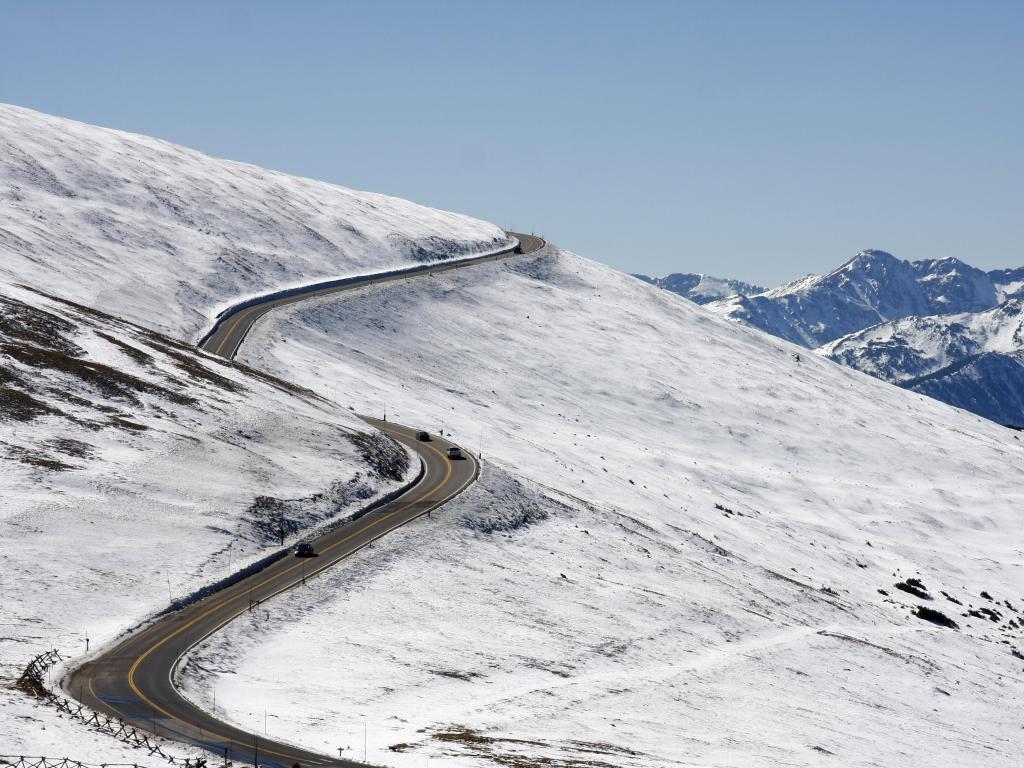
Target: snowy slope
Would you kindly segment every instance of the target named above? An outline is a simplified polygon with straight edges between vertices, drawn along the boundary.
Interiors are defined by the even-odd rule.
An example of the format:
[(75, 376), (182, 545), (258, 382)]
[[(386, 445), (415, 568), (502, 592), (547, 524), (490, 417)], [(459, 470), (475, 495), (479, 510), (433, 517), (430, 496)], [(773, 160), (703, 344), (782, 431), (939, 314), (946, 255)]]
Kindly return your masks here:
[(703, 304), (737, 295), (749, 295), (765, 292), (764, 288), (737, 280), (721, 278), (703, 274), (681, 273), (673, 273), (664, 277), (656, 278), (640, 274), (632, 275), (646, 282), (682, 296), (698, 304)]
[(1020, 295), (1024, 290), (1024, 268), (1008, 268), (1010, 269), (993, 270), (988, 273), (992, 280), (997, 292), (999, 301), (1004, 301), (1010, 298)]
[(178, 599), (227, 575), (280, 545), (279, 528), (289, 542), (317, 525), (346, 514), (400, 484), (408, 455), (389, 441), (380, 444), (395, 464), (391, 467), (364, 458), (383, 438), (367, 434), (363, 421), (308, 391), (199, 352), (167, 337), (26, 288), (0, 285), (0, 572), (0, 754), (67, 756), (90, 762), (136, 762), (144, 757), (106, 736), (94, 734), (14, 690), (13, 683), (33, 656), (51, 647), (80, 658), (89, 637), (91, 651)]
[[(395, 477), (378, 477), (362, 457), (376, 438), (365, 436), (365, 425), (323, 399), (195, 353), (191, 346), (54, 298), (73, 300), (183, 339), (196, 339), (221, 307), (262, 290), (478, 252), (508, 239), (497, 226), (377, 194), (363, 193), (211, 157), (155, 139), (96, 127), (0, 104), (0, 444), (4, 497), (0, 513), (0, 661), (5, 691), (0, 699), (0, 753), (65, 754), (82, 760), (131, 762), (114, 740), (93, 736), (15, 694), (9, 684), (33, 655), (50, 646), (79, 654), (87, 631), (93, 648), (200, 585), (216, 580), (276, 545), (282, 509), (288, 539), (395, 486)], [(325, 385), (318, 394), (333, 395), (338, 387)]]
[(302, 283), (478, 252), (506, 242), (507, 236), (497, 226), (382, 195), (361, 192), (216, 158), (152, 138), (101, 128), (0, 104), (0, 278), (26, 283), (182, 338), (197, 338), (219, 310), (240, 297)]
[[(540, 256), (347, 294), (272, 315), (259, 323), (243, 353), (245, 361), (317, 386), (336, 381), (352, 406), (436, 429), (442, 424), (467, 446), (481, 446), (486, 468), (479, 485), (445, 512), (388, 538), (309, 588), (305, 603), (293, 599), (218, 636), (193, 657), (190, 692), (236, 721), (314, 747), (360, 757), (365, 726), (371, 762), (420, 767), (429, 756), (444, 765), (754, 765), (1017, 766), (1024, 738), (1014, 716), (1024, 697), (1021, 554), (1024, 448), (1012, 432), (739, 326), (611, 269), (550, 248)], [(914, 615), (924, 608), (957, 622), (955, 630)]]
[[(370, 760), (397, 765), (556, 765), (967, 765), (1016, 765), (1024, 743), (1013, 717), (1022, 695), (1020, 535), (1021, 442), (1004, 429), (806, 354), (599, 265), (551, 249), (544, 256), (361, 291), (271, 315), (244, 350), (250, 362), (357, 408), (453, 432), (465, 445), (482, 447), (486, 465), (480, 483), (444, 511), (377, 543), (343, 566), (215, 638), (191, 659), (184, 678), (192, 695), (248, 727), (359, 758), (365, 729)], [(188, 350), (167, 338), (27, 290), (5, 285), (2, 382), (5, 505), (0, 520), (3, 683), (40, 648), (80, 650), (87, 631), (94, 647), (197, 585), (214, 580), (272, 547), (281, 508), (291, 526), (314, 525), (399, 482), (400, 468), (367, 465), (360, 424), (324, 400)], [(199, 155), (161, 142), (0, 106), (0, 275), (104, 308), (179, 336), (195, 337), (219, 306), (263, 289), (487, 248), (505, 236), (490, 224)], [(8, 751), (65, 754), (99, 763), (142, 759), (28, 702), (5, 684), (0, 689), (0, 723)], [(836, 291), (876, 308), (901, 296), (870, 300), (871, 279)], [(915, 606), (936, 609), (959, 623), (955, 631), (912, 616)], [(1008, 273), (995, 292), (1005, 298), (1018, 278)]]

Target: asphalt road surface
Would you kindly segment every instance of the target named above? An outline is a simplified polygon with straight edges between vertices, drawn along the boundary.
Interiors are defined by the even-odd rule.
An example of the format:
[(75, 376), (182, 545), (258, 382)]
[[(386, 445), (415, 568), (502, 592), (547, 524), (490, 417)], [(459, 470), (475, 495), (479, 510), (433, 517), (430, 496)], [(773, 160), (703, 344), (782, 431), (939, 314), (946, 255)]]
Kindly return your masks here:
[[(415, 429), (366, 417), (367, 422), (415, 451), (422, 461), (423, 476), (398, 498), (310, 542), (318, 556), (304, 559), (288, 554), (257, 573), (177, 611), (165, 615), (70, 674), (63, 683), (65, 691), (92, 709), (112, 715), (135, 727), (175, 740), (200, 746), (223, 758), (266, 766), (362, 766), (362, 763), (319, 754), (244, 731), (225, 723), (184, 699), (172, 683), (175, 666), (185, 651), (236, 618), (269, 599), (288, 600), (288, 590), (304, 588), (306, 580), (390, 532), (435, 509), (465, 490), (475, 479), (479, 468), (475, 457), (463, 450), (464, 459), (450, 460), (445, 451), (455, 445), (435, 434), (429, 442), (417, 441)], [(518, 246), (486, 256), (418, 267), (349, 280), (315, 284), (283, 294), (273, 294), (227, 312), (199, 346), (212, 353), (233, 359), (251, 326), (268, 311), (282, 305), (375, 283), (416, 277), (501, 259), (540, 249), (546, 243), (536, 236), (508, 233), (518, 239)]]
[(461, 492), (475, 480), (478, 465), (474, 457), (464, 451), (462, 460), (448, 460), (445, 450), (453, 444), (434, 434), (428, 443), (416, 440), (416, 430), (367, 418), (370, 423), (419, 453), (424, 467), (423, 478), (401, 496), (358, 519), (311, 541), (317, 557), (300, 559), (290, 554), (250, 577), (159, 620), (131, 636), (95, 660), (75, 670), (64, 683), (65, 690), (93, 710), (111, 714), (128, 723), (167, 738), (198, 745), (231, 760), (269, 766), (356, 766), (361, 763), (318, 754), (256, 735), (224, 723), (184, 699), (172, 685), (173, 670), (179, 658), (190, 647), (264, 601), (292, 599), (286, 591), (305, 589), (304, 581), (401, 526), (438, 507)]
[(380, 283), (462, 268), (533, 252), (543, 247), (546, 243), (543, 239), (536, 236), (511, 232), (507, 233), (518, 240), (518, 244), (489, 255), (415, 266), (389, 272), (355, 278), (322, 282), (284, 292), (272, 294), (233, 308), (220, 317), (211, 332), (201, 341), (200, 346), (207, 351), (228, 358), (234, 357), (248, 332), (257, 320), (271, 310), (284, 305), (311, 298)]

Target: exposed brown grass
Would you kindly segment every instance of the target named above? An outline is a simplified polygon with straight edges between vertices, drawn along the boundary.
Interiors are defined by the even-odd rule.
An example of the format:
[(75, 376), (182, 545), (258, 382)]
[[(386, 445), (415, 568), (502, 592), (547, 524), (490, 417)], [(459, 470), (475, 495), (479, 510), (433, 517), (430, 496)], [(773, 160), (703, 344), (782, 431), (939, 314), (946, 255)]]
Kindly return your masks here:
[(126, 400), (133, 404), (139, 404), (138, 394), (145, 393), (164, 398), (180, 405), (196, 406), (199, 402), (191, 396), (157, 385), (108, 365), (79, 358), (60, 350), (20, 344), (1, 343), (0, 353), (28, 367), (63, 372), (78, 379), (81, 383), (108, 398)]
[(49, 415), (64, 415), (61, 411), (19, 389), (7, 386), (0, 386), (0, 419), (12, 421), (28, 422), (38, 417)]

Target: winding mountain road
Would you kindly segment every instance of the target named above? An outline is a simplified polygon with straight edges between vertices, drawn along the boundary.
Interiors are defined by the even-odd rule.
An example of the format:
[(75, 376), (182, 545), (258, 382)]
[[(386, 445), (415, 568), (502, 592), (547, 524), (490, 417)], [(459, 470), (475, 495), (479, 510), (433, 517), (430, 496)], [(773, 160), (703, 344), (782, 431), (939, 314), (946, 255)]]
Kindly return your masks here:
[(199, 344), (205, 350), (224, 357), (233, 358), (248, 332), (258, 319), (275, 308), (300, 301), (325, 295), (391, 281), (413, 278), (476, 265), (536, 251), (545, 246), (545, 240), (536, 236), (510, 232), (516, 243), (505, 248), (480, 256), (441, 262), (431, 263), (363, 276), (319, 282), (302, 287), (268, 294), (232, 307), (220, 316), (212, 329)]
[[(419, 441), (413, 428), (365, 417), (365, 421), (419, 454), (424, 471), (418, 480), (395, 499), (311, 541), (318, 557), (298, 559), (289, 553), (258, 572), (181, 609), (165, 615), (71, 672), (63, 682), (64, 690), (92, 709), (112, 715), (131, 725), (171, 739), (199, 746), (222, 758), (276, 768), (301, 765), (354, 767), (364, 764), (323, 755), (247, 732), (220, 720), (186, 700), (173, 685), (174, 670), (183, 653), (237, 617), (272, 598), (287, 599), (282, 593), (305, 584), (306, 579), (342, 560), (395, 529), (446, 503), (471, 485), (479, 471), (476, 458), (464, 451), (462, 460), (449, 460), (445, 451), (454, 444), (436, 435), (428, 442)], [(537, 251), (546, 243), (538, 237), (509, 233), (518, 239), (518, 245), (488, 255), (328, 283), (321, 283), (267, 296), (236, 307), (224, 314), (200, 346), (214, 353), (232, 359), (253, 324), (269, 311), (282, 305), (381, 282), (411, 278)]]

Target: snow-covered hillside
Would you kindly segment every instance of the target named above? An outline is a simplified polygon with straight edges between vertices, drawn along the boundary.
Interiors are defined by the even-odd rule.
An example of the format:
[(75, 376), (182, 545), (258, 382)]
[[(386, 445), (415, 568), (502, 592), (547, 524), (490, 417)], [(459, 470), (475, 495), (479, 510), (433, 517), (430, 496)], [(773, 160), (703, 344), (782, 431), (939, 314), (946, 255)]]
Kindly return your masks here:
[(681, 273), (673, 273), (664, 277), (656, 278), (636, 273), (633, 276), (646, 282), (682, 296), (698, 304), (705, 304), (736, 295), (749, 295), (765, 292), (764, 288), (737, 280), (721, 278), (703, 274)]
[(240, 723), (315, 747), (361, 758), (364, 726), (372, 762), (418, 767), (428, 757), (447, 765), (754, 765), (1017, 766), (1024, 740), (1014, 713), (1024, 697), (1021, 554), (1024, 446), (1010, 430), (826, 361), (592, 262), (550, 248), (542, 255), (347, 294), (271, 315), (258, 325), (242, 354), (246, 361), (311, 384), (337, 382), (349, 405), (434, 429), (442, 425), (486, 461), (481, 482), (443, 513), (394, 534), (309, 588), (305, 605), (291, 600), (214, 638), (191, 660), (190, 691)]
[(0, 753), (63, 756), (94, 762), (137, 762), (144, 756), (66, 719), (14, 689), (14, 682), (34, 655), (53, 647), (82, 658), (88, 636), (92, 651), (175, 600), (223, 577), (305, 531), (354, 510), (403, 482), (408, 455), (346, 411), (304, 389), (193, 350), (189, 345), (28, 288), (0, 284), (0, 619)]
[(865, 250), (825, 276), (809, 276), (758, 295), (734, 297), (710, 304), (712, 309), (722, 315), (743, 321), (774, 335), (812, 349), (878, 323), (907, 317), (982, 311), (1013, 295), (1020, 289), (1021, 277), (1018, 270), (1001, 270), (987, 273), (953, 258), (912, 262), (900, 260), (885, 251)]
[(27, 283), (181, 338), (196, 339), (220, 309), (244, 296), (315, 280), (369, 272), (483, 251), (508, 241), (501, 228), (465, 216), (438, 211), (384, 195), (361, 192), (220, 159), (152, 138), (110, 130), (0, 104), (0, 279)]
[[(485, 458), (480, 482), (445, 509), (362, 550), (350, 562), (248, 615), (192, 654), (182, 678), (191, 696), (247, 727), (352, 757), (388, 764), (473, 766), (858, 765), (1018, 765), (1024, 737), (1013, 714), (1024, 696), (1024, 577), (1020, 574), (1024, 445), (1008, 430), (842, 367), (718, 316), (623, 274), (560, 251), (357, 291), (270, 314), (242, 349), (246, 363), (337, 398), (338, 405), (260, 372), (192, 352), (188, 345), (37, 291), (70, 297), (182, 337), (195, 338), (219, 307), (258, 290), (490, 248), (506, 236), (491, 224), (200, 155), (162, 142), (0, 106), (0, 276), (32, 286), (0, 289), (0, 426), (4, 503), (0, 519), (1, 751), (58, 755), (99, 763), (145, 760), (25, 699), (9, 684), (29, 657), (43, 648), (91, 649), (180, 596), (258, 557), (286, 534), (342, 514), (407, 478), (406, 454), (364, 433), (348, 407), (448, 432)], [(875, 309), (954, 295), (960, 269), (932, 268), (937, 294), (915, 270), (902, 297), (882, 286), (889, 266), (821, 288), (824, 309), (847, 299)], [(992, 290), (1003, 301), (1021, 277), (1007, 272)], [(970, 275), (960, 297), (988, 296)]]
[[(314, 394), (193, 352), (191, 343), (221, 307), (254, 293), (325, 278), (480, 252), (506, 242), (505, 232), (490, 224), (381, 195), (359, 192), (212, 157), (156, 139), (100, 128), (0, 104), (0, 282), (0, 353), (0, 444), (4, 502), (0, 511), (1, 662), (5, 693), (0, 694), (0, 752), (70, 756), (95, 762), (132, 761), (113, 739), (91, 736), (45, 707), (33, 707), (8, 686), (34, 654), (51, 647), (80, 653), (87, 632), (94, 648), (186, 592), (215, 580), (279, 543), (279, 527), (290, 540), (301, 529), (345, 513), (398, 483), (394, 477), (379, 477), (363, 457), (379, 452), (363, 423)], [(96, 312), (97, 308), (139, 324), (139, 328)]]

